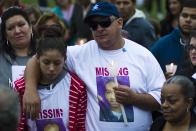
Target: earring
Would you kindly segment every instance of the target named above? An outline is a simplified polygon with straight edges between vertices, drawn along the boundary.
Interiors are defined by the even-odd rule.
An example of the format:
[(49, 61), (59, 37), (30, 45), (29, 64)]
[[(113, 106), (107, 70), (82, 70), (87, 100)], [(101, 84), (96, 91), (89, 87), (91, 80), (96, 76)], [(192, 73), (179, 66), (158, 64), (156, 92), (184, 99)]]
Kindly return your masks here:
[(6, 43), (8, 47), (9, 45), (9, 41), (7, 39)]
[(33, 38), (33, 31), (31, 34), (31, 38)]
[(189, 112), (189, 108), (187, 106), (187, 114)]

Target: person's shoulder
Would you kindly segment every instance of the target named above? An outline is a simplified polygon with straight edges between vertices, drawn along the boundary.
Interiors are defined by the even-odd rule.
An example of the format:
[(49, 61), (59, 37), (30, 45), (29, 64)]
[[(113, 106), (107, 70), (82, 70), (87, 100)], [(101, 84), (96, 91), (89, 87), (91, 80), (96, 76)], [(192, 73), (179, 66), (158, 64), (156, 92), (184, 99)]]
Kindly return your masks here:
[(137, 43), (127, 39), (125, 39), (125, 40), (127, 51), (130, 55), (134, 55), (135, 59), (137, 56), (137, 58), (141, 58), (152, 59), (153, 56), (151, 52), (145, 47)]
[(135, 18), (134, 20), (133, 18), (133, 23), (139, 24), (138, 25), (138, 27), (143, 28), (148, 28), (153, 26), (151, 25), (150, 21), (145, 18)]
[(180, 30), (181, 29), (175, 28), (173, 31), (166, 35), (161, 37), (157, 42), (158, 43), (162, 43), (166, 45), (169, 44), (173, 44), (171, 43), (175, 44), (178, 44), (180, 41), (180, 36), (181, 38), (180, 33), (181, 35)]
[[(142, 53), (140, 51), (143, 51), (143, 52), (149, 52), (149, 50), (145, 47), (141, 45), (140, 44), (133, 41), (125, 38), (123, 39), (125, 40), (125, 43), (128, 49), (131, 50), (131, 52), (138, 52), (138, 53)], [(139, 51), (139, 52), (138, 51)]]
[(159, 38), (152, 46), (151, 49), (155, 48), (154, 47), (158, 48), (156, 47), (162, 47), (160, 48), (165, 47), (169, 47), (167, 46), (173, 42), (173, 34), (172, 33), (174, 32), (172, 32), (168, 34)]
[(67, 47), (67, 51), (72, 53), (79, 54), (77, 53), (81, 54), (82, 52), (86, 52), (87, 54), (87, 50), (89, 50), (93, 48), (96, 48), (94, 47), (98, 45), (96, 44), (95, 40), (91, 40), (82, 45), (78, 45), (70, 46)]

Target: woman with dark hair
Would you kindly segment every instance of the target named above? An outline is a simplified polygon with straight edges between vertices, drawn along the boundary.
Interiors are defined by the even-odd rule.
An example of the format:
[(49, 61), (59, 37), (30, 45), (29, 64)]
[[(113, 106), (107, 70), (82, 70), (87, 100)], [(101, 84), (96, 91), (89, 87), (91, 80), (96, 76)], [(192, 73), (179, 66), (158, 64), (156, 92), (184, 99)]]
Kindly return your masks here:
[[(78, 78), (75, 74), (66, 69), (64, 65), (66, 58), (67, 46), (65, 44), (61, 30), (57, 27), (52, 25), (42, 31), (42, 37), (39, 39), (37, 48), (36, 57), (39, 64), (40, 74), (40, 79), (39, 83), (37, 87), (42, 104), (41, 105), (41, 109), (39, 115), (35, 120), (28, 119), (27, 122), (25, 120), (24, 112), (22, 116), (21, 114), (20, 124), (19, 128), (23, 128), (22, 122), (23, 123), (27, 123), (30, 131), (47, 131), (52, 130), (65, 131), (69, 130), (70, 131), (85, 131), (85, 121), (87, 102), (86, 86), (84, 85), (83, 81)], [(21, 101), (22, 99), (25, 88), (25, 84), (24, 77), (23, 77), (15, 82), (15, 89), (19, 94)], [(30, 117), (32, 115), (28, 114), (30, 115), (26, 117)]]
[(166, 9), (167, 13), (165, 18), (160, 22), (161, 28), (161, 33), (160, 31), (161, 36), (163, 36), (170, 33), (176, 26), (177, 28), (178, 23), (178, 19), (180, 12), (182, 8), (182, 4), (183, 0), (166, 0)]
[(2, 18), (1, 28), (2, 40), (2, 46), (0, 54), (0, 66), (1, 64), (0, 73), (0, 84), (2, 85), (9, 86), (10, 88), (12, 82), (13, 72), (16, 72), (16, 70), (12, 70), (12, 66), (22, 66), (26, 65), (27, 60), (35, 53), (35, 42), (33, 36), (32, 27), (29, 20), (28, 16), (24, 10), (18, 7), (11, 7), (4, 11), (4, 12), (1, 18)]
[(161, 107), (163, 115), (163, 116), (154, 121), (154, 122), (151, 127), (151, 131), (192, 131), (196, 129), (196, 117), (194, 113), (193, 113), (191, 109), (193, 101), (193, 99), (195, 95), (195, 88), (191, 80), (184, 76), (174, 76), (170, 78), (165, 82), (161, 91)]
[(186, 47), (186, 58), (187, 58), (183, 65), (182, 69), (180, 70), (179, 74), (184, 75), (191, 78), (194, 74), (195, 72), (196, 74), (196, 58), (195, 60), (196, 54), (196, 30), (192, 30), (194, 31), (191, 31), (190, 36), (190, 40)]
[[(187, 58), (178, 74), (186, 76), (191, 79), (194, 84), (195, 88), (196, 86), (196, 30), (192, 30), (194, 31), (191, 31), (190, 36), (190, 41), (188, 45), (186, 47), (186, 58)], [(194, 97), (193, 108), (193, 110), (196, 114), (196, 97)]]

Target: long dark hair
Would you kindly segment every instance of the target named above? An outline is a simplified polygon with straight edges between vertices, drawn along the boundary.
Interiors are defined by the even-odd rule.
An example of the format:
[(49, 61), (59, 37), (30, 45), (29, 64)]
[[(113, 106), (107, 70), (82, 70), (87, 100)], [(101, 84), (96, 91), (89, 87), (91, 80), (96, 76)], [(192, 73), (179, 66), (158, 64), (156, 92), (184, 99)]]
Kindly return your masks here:
[(196, 66), (192, 64), (189, 54), (189, 51), (190, 41), (192, 37), (196, 38), (196, 30), (192, 30), (190, 33), (190, 38), (188, 43), (185, 47), (185, 60), (179, 73), (180, 74), (184, 75), (189, 77), (193, 75), (194, 72), (195, 74), (196, 70)]
[[(166, 16), (165, 20), (171, 22), (173, 21), (174, 17), (170, 10), (169, 5), (169, 0), (166, 0), (166, 6), (165, 4), (166, 8)], [(176, 1), (180, 2), (181, 8), (180, 10), (182, 10), (182, 8), (183, 0), (178, 0)]]
[[(9, 18), (14, 16), (16, 15), (20, 15), (27, 21), (29, 25), (31, 25), (30, 21), (28, 17), (28, 16), (24, 10), (19, 7), (15, 6), (8, 8), (3, 14), (1, 18), (2, 20), (1, 27), (2, 43), (2, 51), (6, 53), (13, 59), (17, 58), (16, 57), (15, 51), (14, 50), (9, 42), (6, 37), (6, 22)], [(35, 40), (32, 35), (31, 42), (29, 49), (28, 55), (31, 56), (35, 53), (35, 50), (36, 44)]]
[(61, 30), (61, 27), (57, 25), (52, 25), (50, 26), (45, 26), (42, 30), (41, 34), (42, 34), (38, 41), (37, 46), (37, 56), (38, 58), (45, 52), (51, 49), (55, 49), (59, 51), (65, 59), (67, 47), (67, 45), (64, 40), (63, 36), (64, 36)]

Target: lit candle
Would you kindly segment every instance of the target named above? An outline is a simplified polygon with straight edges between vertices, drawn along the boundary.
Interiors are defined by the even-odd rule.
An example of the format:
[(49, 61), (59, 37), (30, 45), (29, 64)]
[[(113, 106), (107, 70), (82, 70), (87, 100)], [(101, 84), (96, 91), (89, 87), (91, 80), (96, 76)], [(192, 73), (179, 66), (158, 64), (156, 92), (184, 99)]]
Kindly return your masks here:
[[(117, 78), (118, 72), (118, 67), (117, 63), (116, 63), (112, 60), (107, 67), (108, 67), (108, 70), (111, 76), (114, 77), (114, 81), (116, 85), (117, 88), (118, 86), (118, 82)], [(121, 111), (122, 112), (123, 120), (125, 125), (128, 126), (128, 122), (124, 107), (121, 103), (120, 105)]]
[(174, 75), (177, 69), (177, 65), (174, 64), (174, 63), (170, 63), (172, 64), (166, 65), (166, 72), (171, 73), (173, 74), (171, 75)]
[(82, 38), (79, 42), (79, 45), (83, 45), (85, 42)]
[(82, 38), (77, 41), (78, 45), (84, 45), (82, 44), (86, 44), (84, 43), (88, 41), (84, 38)]

